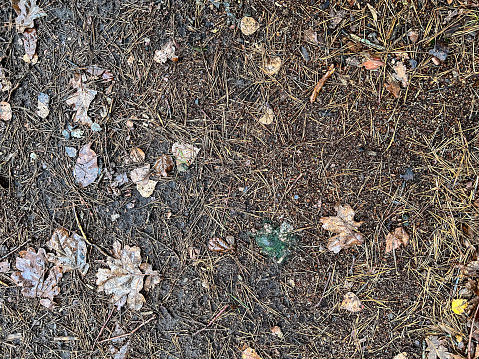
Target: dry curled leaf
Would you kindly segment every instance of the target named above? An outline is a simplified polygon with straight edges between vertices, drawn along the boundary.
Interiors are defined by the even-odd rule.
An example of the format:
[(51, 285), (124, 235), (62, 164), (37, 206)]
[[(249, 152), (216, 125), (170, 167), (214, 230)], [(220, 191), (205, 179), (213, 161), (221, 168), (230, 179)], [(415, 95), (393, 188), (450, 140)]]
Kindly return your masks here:
[(334, 64), (331, 64), (328, 70), (318, 82), (315, 87), (311, 95), (310, 100), (311, 103), (315, 102), (316, 99), (320, 91), (324, 85), (326, 81), (335, 71), (335, 69)]
[(280, 57), (274, 56), (276, 57), (266, 57), (263, 62), (263, 71), (268, 75), (272, 76), (278, 73), (281, 67), (282, 63), (282, 61)]
[(75, 165), (74, 172), (74, 176), (77, 182), (83, 187), (87, 186), (95, 181), (98, 175), (99, 169), (97, 161), (97, 155), (90, 147), (92, 143), (88, 143), (81, 148)]
[(0, 102), (0, 120), (6, 121), (10, 121), (12, 117), (12, 112), (10, 104), (6, 102)]
[(136, 246), (125, 246), (122, 250), (120, 242), (114, 241), (112, 253), (115, 257), (107, 257), (107, 261), (108, 269), (100, 268), (97, 273), (97, 279), (98, 291), (103, 291), (107, 294), (113, 294), (110, 301), (116, 305), (118, 309), (127, 303), (129, 308), (133, 310), (139, 310), (145, 302), (145, 298), (140, 292), (144, 286), (144, 277), (148, 282), (148, 289), (159, 282), (159, 272), (151, 270), (151, 266), (141, 262), (141, 257), (140, 248)]
[(19, 33), (23, 33), (27, 29), (34, 27), (34, 20), (41, 17), (46, 16), (46, 13), (37, 5), (35, 0), (12, 0), (12, 6), (16, 12), (17, 16), (15, 20), (16, 28)]
[(234, 237), (232, 236), (226, 236), (226, 238), (224, 239), (218, 237), (214, 237), (209, 240), (208, 245), (208, 249), (211, 251), (221, 253), (232, 251), (234, 249), (235, 241)]
[(341, 304), (340, 309), (344, 309), (349, 311), (352, 312), (357, 312), (362, 311), (364, 307), (359, 299), (356, 295), (356, 294), (352, 292), (349, 292), (344, 295), (344, 298)]
[(143, 166), (135, 169), (133, 169), (130, 173), (130, 177), (133, 183), (143, 185), (147, 185), (149, 180), (150, 167), (150, 163)]
[(200, 149), (192, 145), (178, 142), (175, 142), (172, 147), (172, 153), (176, 160), (176, 164), (178, 172), (185, 172), (190, 165), (192, 164), (200, 150)]
[(261, 359), (261, 357), (257, 354), (255, 350), (249, 347), (242, 351), (242, 359)]
[(370, 70), (376, 70), (381, 67), (386, 65), (385, 64), (385, 63), (378, 59), (369, 59), (362, 63), (362, 67), (363, 65), (365, 69)]
[(23, 287), (21, 293), (26, 297), (36, 298), (35, 297), (41, 298), (40, 303), (46, 307), (51, 309), (54, 305), (53, 301), (55, 296), (59, 294), (60, 290), (58, 283), (62, 276), (62, 270), (60, 266), (54, 266), (49, 271), (45, 250), (41, 247), (36, 254), (33, 248), (29, 248), (25, 251), (21, 251), (16, 259), (16, 267), (18, 271), (14, 272), (11, 277), (14, 282), (19, 286)]
[(63, 272), (73, 271), (73, 270), (78, 269), (82, 275), (86, 274), (89, 268), (89, 264), (86, 262), (87, 252), (86, 244), (83, 238), (73, 231), (71, 237), (65, 228), (57, 228), (54, 232), (50, 240), (47, 244), (48, 247), (56, 251), (56, 255), (48, 252), (47, 257), (48, 261), (53, 263), (61, 267)]
[(395, 98), (399, 98), (400, 92), (401, 89), (399, 84), (395, 79), (391, 77), (389, 80), (389, 82), (384, 84), (385, 89), (392, 94)]
[(25, 52), (31, 62), (33, 60), (36, 54), (37, 40), (37, 33), (35, 29), (33, 28), (29, 28), (24, 30), (23, 36), (23, 40)]
[(355, 213), (349, 204), (343, 205), (337, 204), (335, 208), (337, 212), (337, 216), (323, 217), (319, 219), (323, 223), (322, 228), (338, 234), (330, 238), (328, 242), (328, 249), (335, 253), (339, 253), (341, 249), (351, 247), (351, 246), (363, 243), (363, 235), (357, 231), (363, 222), (355, 222), (354, 217)]
[(142, 197), (146, 198), (150, 197), (153, 193), (158, 182), (154, 180), (148, 179), (148, 182), (145, 184), (138, 183), (137, 182), (136, 187), (138, 191)]
[(153, 166), (154, 169), (157, 175), (164, 177), (167, 177), (169, 172), (173, 170), (174, 164), (172, 157), (166, 154), (164, 154), (158, 158)]
[(240, 28), (241, 32), (245, 35), (251, 35), (258, 30), (260, 26), (258, 22), (253, 18), (248, 16), (246, 16), (241, 19), (240, 24)]
[(131, 164), (132, 163), (139, 163), (144, 161), (145, 159), (145, 155), (144, 151), (140, 148), (136, 147), (138, 148), (134, 148), (130, 151), (130, 155), (129, 155)]
[(259, 122), (265, 125), (268, 125), (273, 123), (274, 121), (274, 112), (270, 105), (268, 104), (266, 104), (263, 106), (264, 110), (264, 114), (259, 118)]
[(71, 84), (73, 88), (77, 89), (76, 93), (67, 98), (66, 103), (71, 106), (73, 106), (73, 109), (77, 111), (74, 116), (74, 121), (85, 125), (92, 126), (92, 121), (87, 112), (91, 103), (95, 97), (98, 91), (86, 88), (83, 83), (85, 79), (83, 79), (81, 75), (77, 73), (74, 76), (71, 81)]
[(173, 60), (171, 61), (178, 62), (178, 58), (175, 53), (175, 44), (173, 40), (169, 40), (166, 44), (161, 47), (161, 49), (155, 51), (154, 57), (153, 60), (158, 63), (166, 63), (168, 59)]
[(397, 227), (394, 232), (389, 233), (386, 237), (386, 248), (385, 252), (388, 253), (399, 248), (401, 245), (405, 246), (408, 244), (409, 236), (407, 232), (405, 231), (403, 227)]
[(406, 67), (402, 61), (398, 61), (393, 67), (393, 68), (395, 72), (393, 75), (394, 78), (402, 83), (403, 87), (407, 87), (408, 85), (408, 77), (406, 71), (407, 71)]

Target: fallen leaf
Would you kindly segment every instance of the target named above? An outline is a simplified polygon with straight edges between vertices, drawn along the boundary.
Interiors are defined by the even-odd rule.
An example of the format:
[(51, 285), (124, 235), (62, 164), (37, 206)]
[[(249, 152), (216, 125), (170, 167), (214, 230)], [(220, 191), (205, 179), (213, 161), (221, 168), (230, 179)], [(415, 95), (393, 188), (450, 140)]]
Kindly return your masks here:
[(258, 30), (260, 26), (258, 22), (253, 18), (248, 16), (246, 16), (241, 19), (240, 24), (240, 28), (241, 32), (245, 35), (251, 35)]
[(362, 67), (363, 65), (365, 69), (370, 70), (376, 70), (380, 67), (385, 66), (385, 63), (380, 60), (376, 59), (369, 59), (362, 63)]
[(399, 98), (400, 92), (401, 89), (399, 84), (394, 78), (390, 78), (388, 83), (385, 83), (384, 86), (386, 90), (392, 94), (395, 98)]
[(55, 296), (59, 294), (60, 290), (58, 283), (62, 276), (62, 270), (60, 266), (54, 266), (49, 271), (45, 250), (41, 247), (36, 254), (32, 248), (29, 248), (25, 251), (21, 251), (16, 259), (16, 267), (18, 270), (11, 275), (12, 280), (19, 286), (23, 287), (21, 293), (26, 297), (37, 298), (45, 298), (40, 300), (41, 304), (50, 309), (54, 306), (53, 300)]
[(477, 260), (469, 262), (463, 270), (464, 275), (470, 277), (475, 277), (479, 276), (479, 260)]
[(329, 15), (330, 17), (330, 21), (329, 28), (331, 29), (335, 29), (347, 15), (347, 11), (346, 10), (342, 10), (336, 11), (332, 9), (331, 10)]
[(77, 152), (76, 148), (72, 147), (65, 146), (65, 151), (67, 155), (68, 156), (74, 158), (72, 157), (76, 157), (77, 153)]
[(249, 347), (244, 350), (243, 349), (242, 355), (242, 359), (261, 359), (261, 357), (257, 354), (255, 350)]
[(144, 151), (140, 148), (136, 147), (138, 148), (134, 148), (130, 151), (130, 155), (129, 155), (131, 163), (139, 163), (144, 161), (145, 159), (145, 155)]
[(39, 93), (38, 96), (38, 104), (37, 115), (42, 118), (45, 119), (49, 114), (49, 101), (50, 99), (48, 95), (44, 93)]
[(444, 46), (438, 45), (437, 45), (432, 49), (430, 49), (428, 53), (441, 62), (445, 61), (447, 57), (449, 52), (449, 48)]
[(263, 71), (268, 75), (272, 76), (278, 73), (281, 67), (282, 63), (282, 62), (281, 58), (276, 56), (277, 57), (267, 57), (264, 59), (263, 66)]
[(468, 305), (467, 300), (463, 299), (454, 299), (451, 304), (451, 308), (454, 313), (459, 315), (463, 313), (465, 313), (464, 312)]
[(138, 183), (137, 182), (136, 187), (138, 191), (142, 197), (146, 198), (150, 197), (153, 193), (158, 182), (150, 179), (147, 180), (149, 181), (145, 184)]
[(23, 41), (26, 55), (29, 57), (30, 61), (33, 60), (36, 54), (37, 40), (37, 33), (35, 29), (33, 28), (27, 28), (23, 33)]
[(427, 347), (426, 350), (428, 353), (427, 359), (450, 359), (451, 357), (451, 353), (447, 352), (447, 349), (443, 346), (444, 341), (439, 339), (437, 336), (430, 336), (426, 338)]
[(72, 86), (77, 89), (77, 92), (67, 98), (66, 103), (71, 106), (73, 106), (73, 109), (77, 111), (74, 116), (74, 121), (85, 125), (92, 126), (92, 121), (87, 112), (91, 103), (95, 97), (97, 93), (97, 91), (84, 87), (83, 82), (84, 80), (80, 74), (76, 73), (70, 82)]
[(273, 123), (274, 121), (274, 112), (270, 105), (268, 104), (266, 104), (262, 107), (264, 108), (264, 112), (263, 116), (259, 118), (259, 122), (265, 125), (268, 125)]
[(86, 274), (89, 268), (89, 264), (86, 262), (87, 252), (86, 244), (83, 238), (73, 231), (71, 237), (65, 228), (57, 228), (54, 232), (50, 240), (47, 244), (48, 247), (56, 251), (56, 255), (48, 252), (47, 257), (48, 261), (53, 263), (56, 265), (61, 267), (64, 273), (78, 269), (82, 275)]
[(308, 29), (304, 31), (304, 40), (307, 42), (314, 43), (312, 44), (317, 44), (319, 43), (318, 40), (317, 32), (311, 29)]
[(10, 121), (12, 118), (12, 112), (10, 104), (6, 102), (0, 102), (0, 120), (6, 121)]
[(224, 239), (218, 237), (214, 237), (209, 240), (208, 245), (208, 249), (211, 251), (221, 253), (232, 251), (234, 248), (235, 240), (233, 236), (226, 236), (226, 238)]
[(418, 31), (414, 30), (409, 30), (407, 34), (409, 38), (410, 41), (414, 44), (418, 41), (419, 37), (419, 35)]
[(175, 44), (173, 40), (169, 40), (166, 44), (162, 46), (160, 50), (156, 50), (154, 56), (153, 60), (158, 63), (165, 63), (169, 59), (177, 63), (178, 59), (178, 58), (175, 54)]
[(394, 232), (389, 233), (386, 237), (386, 248), (385, 252), (388, 253), (399, 248), (401, 245), (405, 246), (408, 244), (409, 236), (407, 232), (405, 231), (403, 227), (397, 227), (394, 231)]
[(153, 166), (154, 169), (157, 175), (164, 177), (167, 177), (169, 172), (173, 170), (174, 164), (172, 157), (166, 154), (164, 154), (158, 158)]
[(4, 262), (0, 262), (0, 273), (4, 273), (9, 271), (10, 269), (10, 263), (7, 261), (2, 261)]
[(285, 337), (284, 336), (282, 332), (280, 327), (279, 326), (275, 326), (271, 328), (272, 334), (275, 335), (281, 339)]
[(130, 177), (133, 183), (142, 185), (143, 186), (148, 184), (149, 178), (150, 168), (150, 164), (147, 164), (143, 166), (135, 169), (130, 172)]
[(368, 8), (370, 11), (373, 17), (374, 22), (377, 24), (378, 19), (378, 15), (377, 12), (371, 4), (367, 3)]
[(338, 234), (330, 238), (328, 242), (328, 249), (335, 253), (339, 253), (343, 249), (351, 247), (354, 245), (363, 244), (363, 235), (357, 231), (363, 222), (355, 222), (354, 219), (355, 212), (348, 203), (344, 206), (337, 204), (335, 208), (337, 212), (337, 216), (323, 217), (319, 219), (323, 223), (322, 228)]
[(97, 155), (90, 147), (92, 143), (88, 143), (81, 148), (74, 168), (74, 176), (77, 182), (83, 187), (87, 186), (95, 181), (98, 175), (99, 170), (97, 160)]
[[(145, 264), (141, 264), (141, 257), (140, 248), (136, 246), (131, 247), (127, 245), (122, 250), (120, 242), (114, 241), (112, 254), (113, 252), (114, 257), (107, 257), (107, 265), (109, 269), (100, 268), (97, 273), (97, 278), (98, 292), (104, 291), (107, 294), (112, 294), (110, 302), (115, 304), (118, 310), (127, 303), (129, 308), (133, 310), (139, 310), (146, 301), (144, 297), (140, 292), (143, 288), (144, 284), (144, 278), (148, 279), (149, 276), (155, 277), (159, 276), (158, 272), (149, 270), (148, 274), (140, 268), (149, 269), (152, 267), (145, 267)], [(156, 278), (151, 278), (149, 284), (158, 282)]]
[(407, 87), (408, 85), (408, 77), (406, 71), (406, 67), (402, 61), (398, 61), (393, 67), (395, 74), (393, 74), (393, 77), (397, 80), (402, 82), (403, 87)]
[(316, 99), (320, 91), (324, 85), (326, 81), (335, 71), (335, 69), (334, 64), (331, 64), (328, 70), (318, 82), (315, 87), (311, 95), (310, 100), (311, 103), (315, 102)]
[(34, 20), (41, 17), (46, 16), (46, 14), (41, 8), (37, 6), (35, 0), (12, 0), (12, 5), (14, 9), (17, 14), (17, 18), (15, 20), (16, 28), (19, 33), (23, 33), (27, 29), (34, 27)]
[(126, 359), (128, 353), (130, 342), (124, 335), (125, 333), (120, 324), (116, 321), (115, 328), (112, 334), (113, 339), (111, 341), (109, 348), (111, 354), (113, 359)]
[(178, 142), (175, 142), (172, 147), (172, 153), (176, 160), (176, 164), (178, 172), (185, 172), (189, 166), (193, 163), (196, 157), (200, 150), (200, 149), (192, 145)]
[(354, 292), (348, 292), (344, 295), (344, 299), (341, 304), (340, 309), (344, 309), (349, 311), (352, 312), (357, 312), (362, 311), (364, 307), (359, 299)]
[(407, 354), (406, 352), (401, 352), (403, 353), (397, 354), (396, 357), (395, 355), (393, 359), (408, 359)]
[(0, 67), (0, 91), (5, 92), (10, 90), (12, 85), (10, 81), (6, 78), (5, 73), (4, 74), (5, 70), (4, 69)]

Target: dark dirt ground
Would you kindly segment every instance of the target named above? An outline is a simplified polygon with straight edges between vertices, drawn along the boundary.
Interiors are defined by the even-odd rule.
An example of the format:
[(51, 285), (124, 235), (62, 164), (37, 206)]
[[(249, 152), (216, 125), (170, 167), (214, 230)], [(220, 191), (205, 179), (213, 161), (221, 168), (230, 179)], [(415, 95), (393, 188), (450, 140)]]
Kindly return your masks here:
[[(83, 278), (76, 272), (64, 274), (55, 310), (45, 309), (38, 300), (24, 298), (7, 273), (0, 274), (0, 351), (2, 358), (110, 358), (108, 341), (118, 322), (127, 334), (151, 318), (155, 318), (132, 334), (128, 358), (239, 358), (243, 347), (252, 346), (262, 358), (390, 358), (403, 351), (411, 358), (423, 358), (426, 336), (434, 334), (446, 339), (448, 351), (467, 357), (468, 317), (453, 314), (450, 308), (462, 282), (457, 266), (472, 259), (479, 242), (475, 230), (479, 160), (478, 93), (478, 47), (479, 13), (474, 5), (456, 1), (371, 1), (379, 16), (376, 23), (365, 2), (272, 1), (231, 2), (229, 8), (220, 0), (218, 9), (208, 0), (110, 1), (39, 1), (47, 16), (37, 20), (39, 62), (33, 65), (23, 62), (24, 47), (14, 25), (15, 14), (7, 0), (0, 5), (0, 51), (5, 56), (1, 63), (15, 89), (0, 96), (12, 105), (14, 119), (0, 124), (0, 258), (14, 263), (19, 250), (43, 247), (56, 227), (79, 232), (79, 223), (92, 243), (109, 252), (114, 240), (141, 247), (143, 257), (164, 276), (162, 283), (145, 295), (147, 302), (139, 313), (126, 309), (114, 312), (106, 294), (96, 292), (95, 274), (105, 256), (89, 245), (90, 272)], [(75, 160), (66, 156), (64, 146), (79, 148), (89, 141), (99, 157), (101, 168), (119, 173), (134, 168), (124, 162), (133, 147), (142, 147), (149, 162), (170, 150), (176, 140), (194, 144), (202, 150), (186, 174), (175, 171), (160, 181), (152, 197), (142, 198), (130, 181), (116, 197), (103, 177), (81, 190), (72, 175)], [(99, 133), (85, 127), (82, 139), (65, 140), (61, 132), (72, 120), (73, 111), (65, 103), (73, 74), (93, 64), (110, 69), (116, 79), (110, 95), (102, 82), (89, 83), (98, 92), (88, 114), (103, 127)], [(334, 254), (325, 248), (331, 233), (322, 229), (319, 217), (333, 215), (337, 201), (353, 206), (366, 243)], [(286, 219), (295, 226), (298, 244), (288, 262), (279, 265), (261, 253), (250, 233), (268, 219), (278, 224)], [(346, 64), (346, 58), (353, 55), (345, 37), (352, 31), (362, 38), (375, 31), (386, 49), (378, 53), (387, 65), (374, 72)], [(418, 64), (414, 70), (408, 63), (409, 84), (396, 99), (383, 88), (396, 52), (407, 52)], [(398, 225), (403, 225), (411, 236), (409, 245), (386, 256), (384, 236)], [(235, 252), (216, 255), (206, 248), (210, 237), (232, 235), (238, 240)], [(155, 64), (152, 54), (171, 38), (177, 43), (178, 63)], [(345, 292), (354, 291), (366, 307), (358, 314), (338, 309)], [(284, 63), (278, 75), (268, 76), (260, 70), (265, 55), (279, 55)], [(252, 36), (243, 36), (237, 22), (246, 14), (255, 17), (262, 26)], [(308, 101), (313, 88), (332, 62), (337, 68), (313, 104)], [(450, 52), (443, 64), (434, 65), (428, 52), (436, 42), (449, 47)], [(44, 120), (36, 115), (38, 92), (50, 94), (50, 115)], [(265, 126), (258, 122), (265, 101), (275, 110), (275, 123)], [(348, 15), (336, 29), (329, 28), (330, 10), (347, 9)], [(317, 31), (321, 44), (305, 43), (303, 32), (310, 28)], [(415, 45), (406, 34), (416, 28), (421, 36)], [(415, 179), (406, 181), (399, 177), (411, 167)], [(273, 336), (271, 326), (280, 326), (285, 338)], [(195, 335), (227, 305), (227, 309), (206, 329)], [(445, 23), (446, 15), (455, 9), (465, 10)], [(187, 254), (193, 246), (200, 252), (195, 260)], [(301, 45), (309, 52), (309, 62), (301, 54)], [(102, 107), (110, 108), (106, 117), (101, 117)]]

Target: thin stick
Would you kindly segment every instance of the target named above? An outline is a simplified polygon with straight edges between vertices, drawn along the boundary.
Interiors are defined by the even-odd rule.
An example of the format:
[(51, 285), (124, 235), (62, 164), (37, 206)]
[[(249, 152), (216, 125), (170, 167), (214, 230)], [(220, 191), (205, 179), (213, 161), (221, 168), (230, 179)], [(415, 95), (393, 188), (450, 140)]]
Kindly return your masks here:
[(475, 319), (479, 309), (479, 304), (477, 304), (476, 309), (474, 315), (472, 319), (471, 327), (469, 337), (467, 353), (468, 351), (468, 359), (472, 359), (471, 354), (472, 335), (473, 332)]
[(107, 324), (109, 321), (113, 313), (114, 309), (114, 307), (113, 307), (110, 312), (110, 313), (108, 317), (104, 323), (100, 331), (95, 340), (91, 350), (93, 350), (94, 347), (98, 341), (98, 340)]
[(76, 212), (75, 206), (73, 206), (73, 209), (76, 221), (79, 228), (81, 232), (83, 237), (87, 243), (88, 244), (95, 247), (98, 250), (105, 256), (108, 257), (112, 257), (108, 254), (97, 245), (89, 241), (81, 225)]
[(225, 305), (215, 317), (204, 327), (193, 334), (193, 336), (194, 336), (205, 330), (207, 328), (216, 320), (217, 320), (222, 313), (229, 307), (229, 305)]
[(318, 302), (313, 308), (317, 308), (321, 303), (326, 291), (330, 281), (331, 277), (331, 272), (329, 272), (328, 279), (325, 285), (322, 293), (320, 298)]
[(118, 339), (129, 336), (133, 334), (143, 326), (155, 319), (156, 319), (156, 316), (153, 316), (148, 320), (140, 325), (129, 333), (117, 336), (99, 341), (98, 343), (101, 343), (111, 341), (117, 339)]

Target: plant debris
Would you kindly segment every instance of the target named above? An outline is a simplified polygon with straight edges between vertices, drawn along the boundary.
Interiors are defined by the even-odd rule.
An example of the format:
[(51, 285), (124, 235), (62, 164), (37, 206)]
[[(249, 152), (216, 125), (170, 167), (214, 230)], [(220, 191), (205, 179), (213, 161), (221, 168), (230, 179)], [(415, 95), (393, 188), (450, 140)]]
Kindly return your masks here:
[(448, 359), (452, 358), (452, 354), (448, 352), (446, 348), (443, 344), (444, 344), (444, 341), (439, 339), (437, 336), (430, 336), (426, 338), (427, 347), (426, 349), (427, 355), (427, 359)]
[(370, 70), (376, 70), (383, 66), (385, 66), (385, 63), (379, 59), (368, 59), (361, 64), (365, 69)]
[(323, 87), (326, 81), (335, 71), (335, 69), (334, 64), (331, 64), (328, 70), (318, 82), (315, 87), (311, 95), (310, 100), (311, 103), (315, 102), (316, 99), (320, 91)]
[(140, 163), (144, 161), (145, 159), (145, 154), (143, 150), (137, 147), (132, 149), (129, 156), (130, 162), (131, 163)]
[(354, 219), (355, 212), (348, 203), (343, 206), (339, 203), (334, 207), (337, 212), (337, 216), (323, 217), (319, 219), (323, 223), (322, 228), (337, 234), (337, 235), (330, 238), (327, 246), (329, 250), (335, 253), (339, 253), (341, 249), (345, 249), (357, 245), (361, 245), (363, 242), (363, 235), (357, 231), (363, 222), (355, 222)]
[(465, 309), (467, 308), (468, 304), (467, 300), (463, 299), (454, 299), (451, 304), (451, 308), (454, 313), (459, 315), (463, 313), (464, 313)]
[(168, 59), (169, 60), (176, 62), (179, 60), (175, 53), (175, 44), (173, 40), (169, 40), (168, 42), (161, 47), (161, 49), (155, 51), (154, 57), (153, 60), (158, 63), (166, 63)]
[(148, 180), (145, 184), (139, 183), (135, 184), (138, 191), (142, 197), (146, 198), (150, 197), (153, 193), (155, 189), (158, 182), (158, 181), (153, 180), (149, 179)]
[(272, 76), (278, 73), (281, 67), (282, 63), (282, 61), (280, 57), (276, 56), (274, 57), (266, 57), (263, 62), (263, 70), (267, 75)]
[(255, 241), (261, 249), (263, 253), (276, 259), (277, 263), (281, 263), (291, 254), (291, 250), (296, 238), (293, 234), (293, 226), (284, 220), (280, 227), (275, 228), (269, 223), (265, 223), (262, 229), (255, 234)]
[(408, 85), (408, 77), (406, 71), (407, 71), (406, 67), (402, 61), (398, 61), (393, 67), (393, 68), (395, 72), (393, 75), (394, 78), (402, 83), (403, 87), (407, 87)]
[(110, 343), (109, 349), (111, 356), (112, 354), (112, 359), (126, 359), (128, 354), (130, 344), (130, 340), (123, 336), (125, 333), (118, 321), (115, 325), (115, 329), (112, 334), (113, 338)]
[(153, 166), (153, 167), (155, 171), (158, 176), (167, 177), (169, 172), (173, 170), (174, 166), (174, 163), (172, 157), (166, 154), (164, 154), (158, 158)]
[(99, 170), (96, 153), (90, 148), (91, 144), (92, 143), (88, 143), (81, 148), (75, 165), (74, 172), (74, 176), (77, 182), (83, 187), (85, 187), (94, 182), (98, 176)]
[(47, 244), (48, 247), (56, 251), (56, 256), (48, 252), (47, 257), (48, 261), (53, 263), (58, 266), (61, 266), (64, 273), (78, 269), (82, 275), (86, 275), (90, 265), (86, 262), (87, 254), (87, 248), (84, 239), (75, 232), (74, 231), (70, 237), (67, 230), (63, 228), (57, 228), (54, 232), (50, 240)]
[(0, 102), (0, 120), (6, 121), (10, 121), (12, 118), (12, 112), (10, 104), (6, 102)]
[(346, 10), (343, 9), (338, 11), (331, 9), (329, 16), (330, 17), (330, 21), (329, 28), (331, 29), (335, 29), (342, 21), (347, 15), (348, 14)]
[[(107, 294), (112, 294), (110, 302), (116, 305), (118, 310), (127, 303), (131, 310), (140, 310), (143, 305), (146, 301), (144, 297), (140, 292), (143, 289), (148, 290), (160, 282), (159, 272), (151, 270), (151, 265), (141, 262), (140, 248), (136, 246), (131, 247), (127, 245), (122, 249), (119, 241), (115, 241), (113, 245), (112, 257), (108, 257), (106, 263), (109, 269), (100, 268), (97, 273), (97, 283), (99, 292), (103, 291)], [(144, 285), (144, 278), (146, 278), (148, 285)]]
[(36, 4), (36, 0), (12, 0), (12, 5), (17, 15), (15, 20), (16, 28), (19, 33), (23, 33), (26, 29), (30, 29), (34, 28), (34, 20), (41, 17), (46, 16), (46, 13)]
[(362, 311), (364, 307), (359, 299), (354, 292), (347, 292), (344, 296), (344, 298), (341, 304), (340, 309), (344, 309), (351, 312), (358, 312)]
[(9, 81), (5, 75), (5, 71), (4, 69), (0, 67), (0, 90), (1, 92), (5, 92), (10, 90), (12, 86), (11, 82)]
[(400, 93), (401, 89), (399, 84), (394, 78), (390, 77), (388, 83), (385, 83), (384, 85), (385, 89), (391, 93), (395, 98), (399, 98)]
[(143, 186), (148, 184), (149, 178), (150, 168), (150, 164), (147, 164), (143, 166), (135, 169), (133, 169), (130, 173), (130, 177), (133, 183), (143, 185)]
[(249, 347), (242, 351), (242, 359), (261, 359), (261, 357), (257, 354), (255, 350)]
[(5, 273), (9, 271), (10, 269), (10, 263), (7, 261), (4, 261), (0, 262), (0, 273)]
[(188, 167), (193, 163), (196, 157), (200, 150), (194, 146), (186, 143), (177, 142), (172, 145), (172, 153), (176, 160), (176, 165), (178, 172), (183, 172), (187, 171)]
[(272, 334), (276, 336), (281, 339), (285, 337), (284, 336), (282, 332), (280, 327), (279, 326), (275, 326), (271, 328), (271, 330)]
[(234, 237), (230, 235), (225, 237), (227, 238), (223, 239), (218, 237), (214, 237), (209, 240), (208, 244), (208, 248), (209, 250), (214, 252), (223, 253), (228, 252), (234, 250), (235, 241)]
[(407, 232), (405, 231), (403, 227), (397, 227), (394, 231), (394, 232), (389, 233), (386, 237), (386, 248), (385, 252), (388, 253), (399, 248), (401, 245), (405, 246), (408, 244), (409, 236)]
[(304, 39), (305, 41), (313, 44), (319, 44), (317, 32), (311, 29), (308, 29), (304, 31)]
[(256, 32), (259, 28), (260, 26), (258, 22), (253, 18), (248, 16), (246, 16), (241, 19), (240, 24), (240, 29), (243, 34), (247, 36), (251, 35)]
[(263, 105), (264, 113), (259, 119), (258, 121), (262, 124), (267, 125), (272, 124), (274, 121), (274, 112), (270, 105), (266, 103), (267, 104)]
[(73, 120), (82, 124), (85, 125), (91, 126), (93, 122), (88, 115), (88, 110), (91, 103), (95, 97), (98, 91), (86, 88), (83, 83), (86, 81), (86, 78), (78, 73), (75, 73), (70, 83), (73, 88), (77, 90), (74, 94), (67, 98), (66, 103), (71, 106), (76, 110)]
[(60, 266), (55, 265), (49, 271), (45, 250), (41, 247), (36, 254), (33, 248), (29, 248), (25, 251), (20, 251), (19, 255), (16, 259), (16, 267), (18, 271), (14, 272), (11, 277), (14, 282), (19, 286), (23, 287), (21, 293), (26, 297), (36, 298), (35, 297), (41, 298), (40, 303), (51, 310), (54, 305), (54, 297), (60, 293), (60, 289), (58, 283), (62, 276), (62, 270)]
[(48, 95), (44, 93), (39, 93), (38, 96), (38, 104), (37, 115), (43, 119), (47, 118), (49, 114), (49, 103), (50, 99)]

